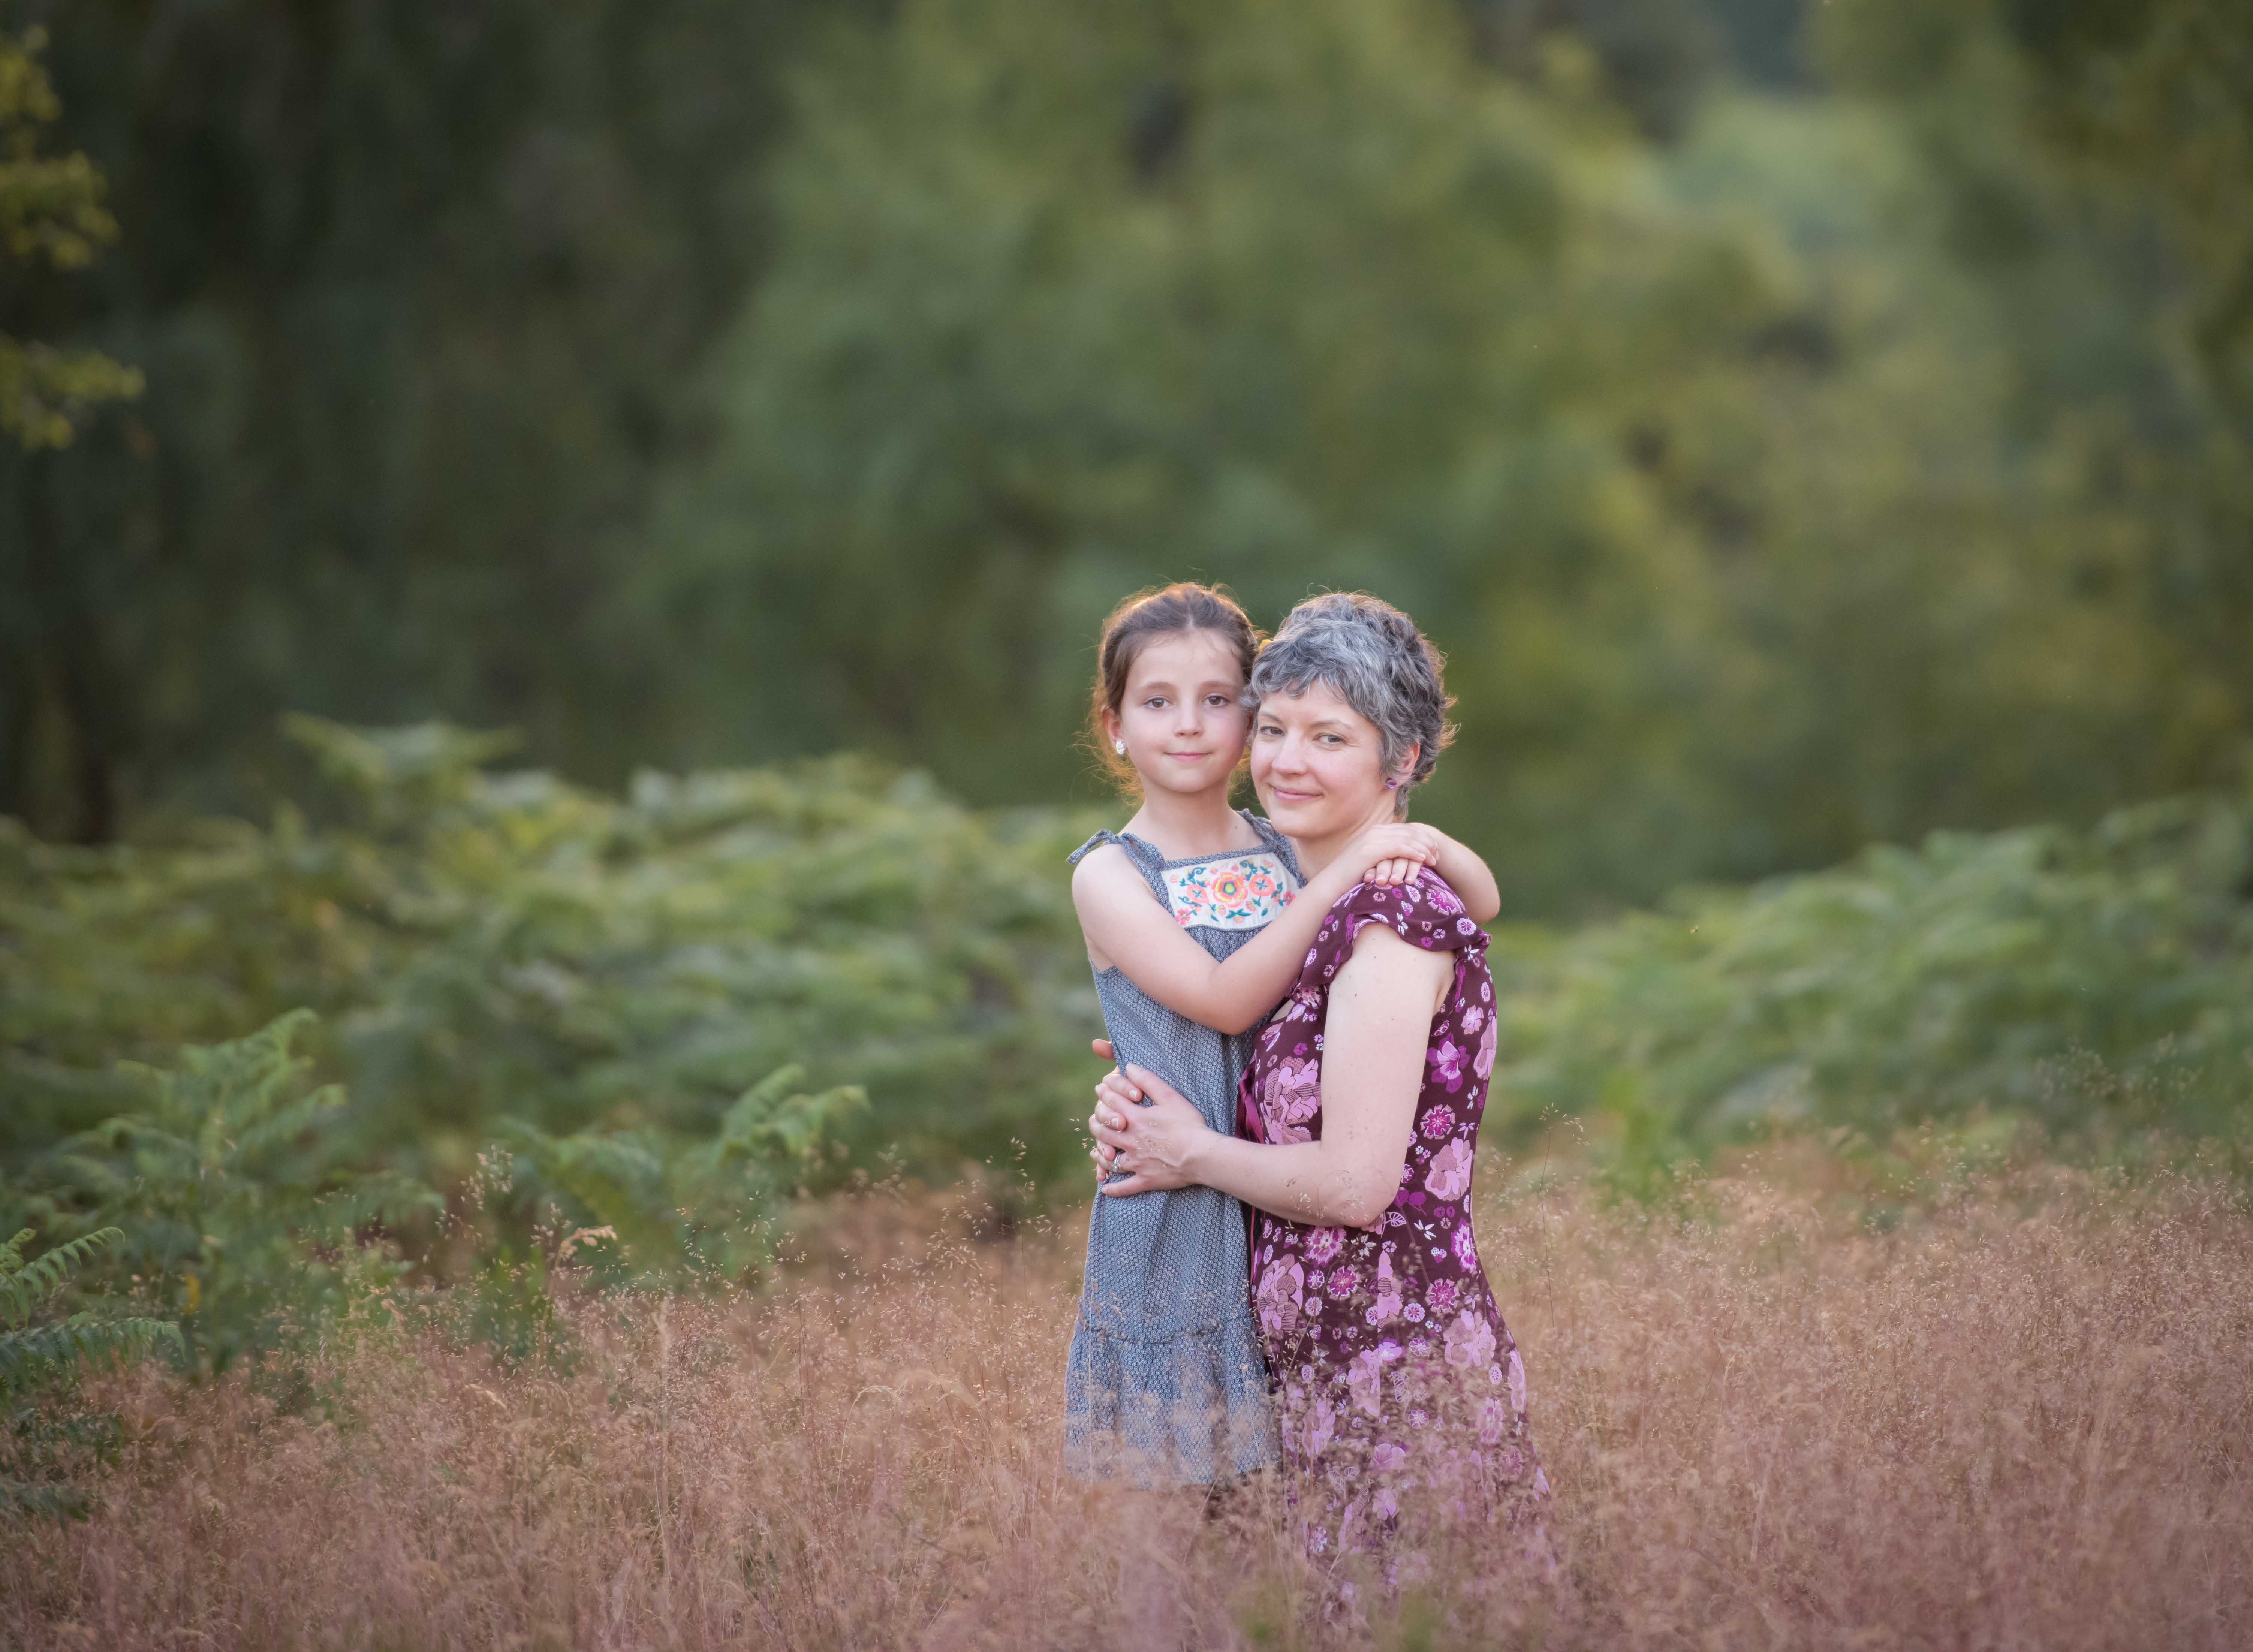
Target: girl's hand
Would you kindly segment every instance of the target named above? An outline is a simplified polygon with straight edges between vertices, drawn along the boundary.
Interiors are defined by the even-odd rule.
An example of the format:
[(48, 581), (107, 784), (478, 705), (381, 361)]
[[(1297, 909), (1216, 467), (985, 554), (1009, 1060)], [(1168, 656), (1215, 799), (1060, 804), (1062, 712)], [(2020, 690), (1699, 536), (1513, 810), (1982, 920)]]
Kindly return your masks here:
[(1339, 863), (1348, 868), (1364, 868), (1358, 881), (1383, 887), (1406, 883), (1424, 867), (1433, 864), (1439, 857), (1443, 836), (1433, 826), (1419, 823), (1392, 822), (1371, 827), (1353, 840), (1339, 857)]
[(1099, 1145), (1113, 1149), (1114, 1168), (1129, 1173), (1124, 1181), (1103, 1183), (1100, 1192), (1111, 1197), (1194, 1185), (1190, 1163), (1203, 1138), (1213, 1133), (1197, 1109), (1170, 1085), (1139, 1067), (1131, 1066), (1106, 1077), (1097, 1088), (1098, 1103), (1088, 1126)]

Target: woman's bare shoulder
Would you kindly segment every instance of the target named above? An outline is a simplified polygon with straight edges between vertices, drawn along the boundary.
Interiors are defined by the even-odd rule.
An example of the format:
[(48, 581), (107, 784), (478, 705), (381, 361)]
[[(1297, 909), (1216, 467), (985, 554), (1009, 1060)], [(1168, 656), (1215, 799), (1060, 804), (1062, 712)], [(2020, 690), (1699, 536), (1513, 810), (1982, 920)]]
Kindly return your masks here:
[(1422, 946), (1384, 923), (1371, 922), (1360, 926), (1351, 939), (1349, 954), (1350, 962), (1367, 958), (1402, 961), (1415, 960), (1445, 972), (1453, 967), (1448, 953)]

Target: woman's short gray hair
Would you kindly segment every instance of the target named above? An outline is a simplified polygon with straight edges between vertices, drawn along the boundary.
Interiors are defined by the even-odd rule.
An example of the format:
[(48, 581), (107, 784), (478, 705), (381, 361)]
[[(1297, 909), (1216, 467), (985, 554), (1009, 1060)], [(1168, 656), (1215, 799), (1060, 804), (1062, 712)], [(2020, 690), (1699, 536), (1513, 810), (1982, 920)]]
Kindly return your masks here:
[(1367, 594), (1332, 592), (1310, 597), (1295, 606), (1257, 659), (1249, 681), (1254, 697), (1302, 694), (1313, 682), (1323, 683), (1378, 729), (1384, 772), (1395, 774), (1412, 747), (1417, 752), (1412, 767), (1400, 784), (1402, 808), (1407, 791), (1428, 775), (1455, 730), (1445, 716), (1454, 700), (1444, 691), (1442, 657), (1404, 612)]

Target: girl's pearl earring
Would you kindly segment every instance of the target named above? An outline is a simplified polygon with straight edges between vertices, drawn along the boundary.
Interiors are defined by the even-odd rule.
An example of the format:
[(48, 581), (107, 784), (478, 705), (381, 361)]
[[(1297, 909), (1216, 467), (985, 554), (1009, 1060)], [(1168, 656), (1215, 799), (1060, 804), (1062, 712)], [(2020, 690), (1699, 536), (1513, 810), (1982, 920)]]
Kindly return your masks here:
[(1122, 739), (1114, 739), (1113, 745), (1115, 754), (1124, 756), (1126, 749)]

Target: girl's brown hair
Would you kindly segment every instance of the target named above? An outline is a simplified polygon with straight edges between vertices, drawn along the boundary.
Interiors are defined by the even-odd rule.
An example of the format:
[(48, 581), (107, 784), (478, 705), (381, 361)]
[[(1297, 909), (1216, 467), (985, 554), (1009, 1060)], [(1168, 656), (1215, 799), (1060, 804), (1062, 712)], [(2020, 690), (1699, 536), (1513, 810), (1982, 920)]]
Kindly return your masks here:
[(1140, 788), (1133, 764), (1113, 749), (1104, 718), (1120, 711), (1132, 666), (1142, 651), (1155, 638), (1186, 631), (1211, 631), (1226, 639), (1235, 649), (1246, 683), (1263, 640), (1245, 611), (1224, 588), (1183, 582), (1136, 594), (1124, 600), (1106, 619), (1099, 647), (1099, 666), (1092, 700), (1087, 740), (1101, 764), (1124, 793), (1137, 795)]

